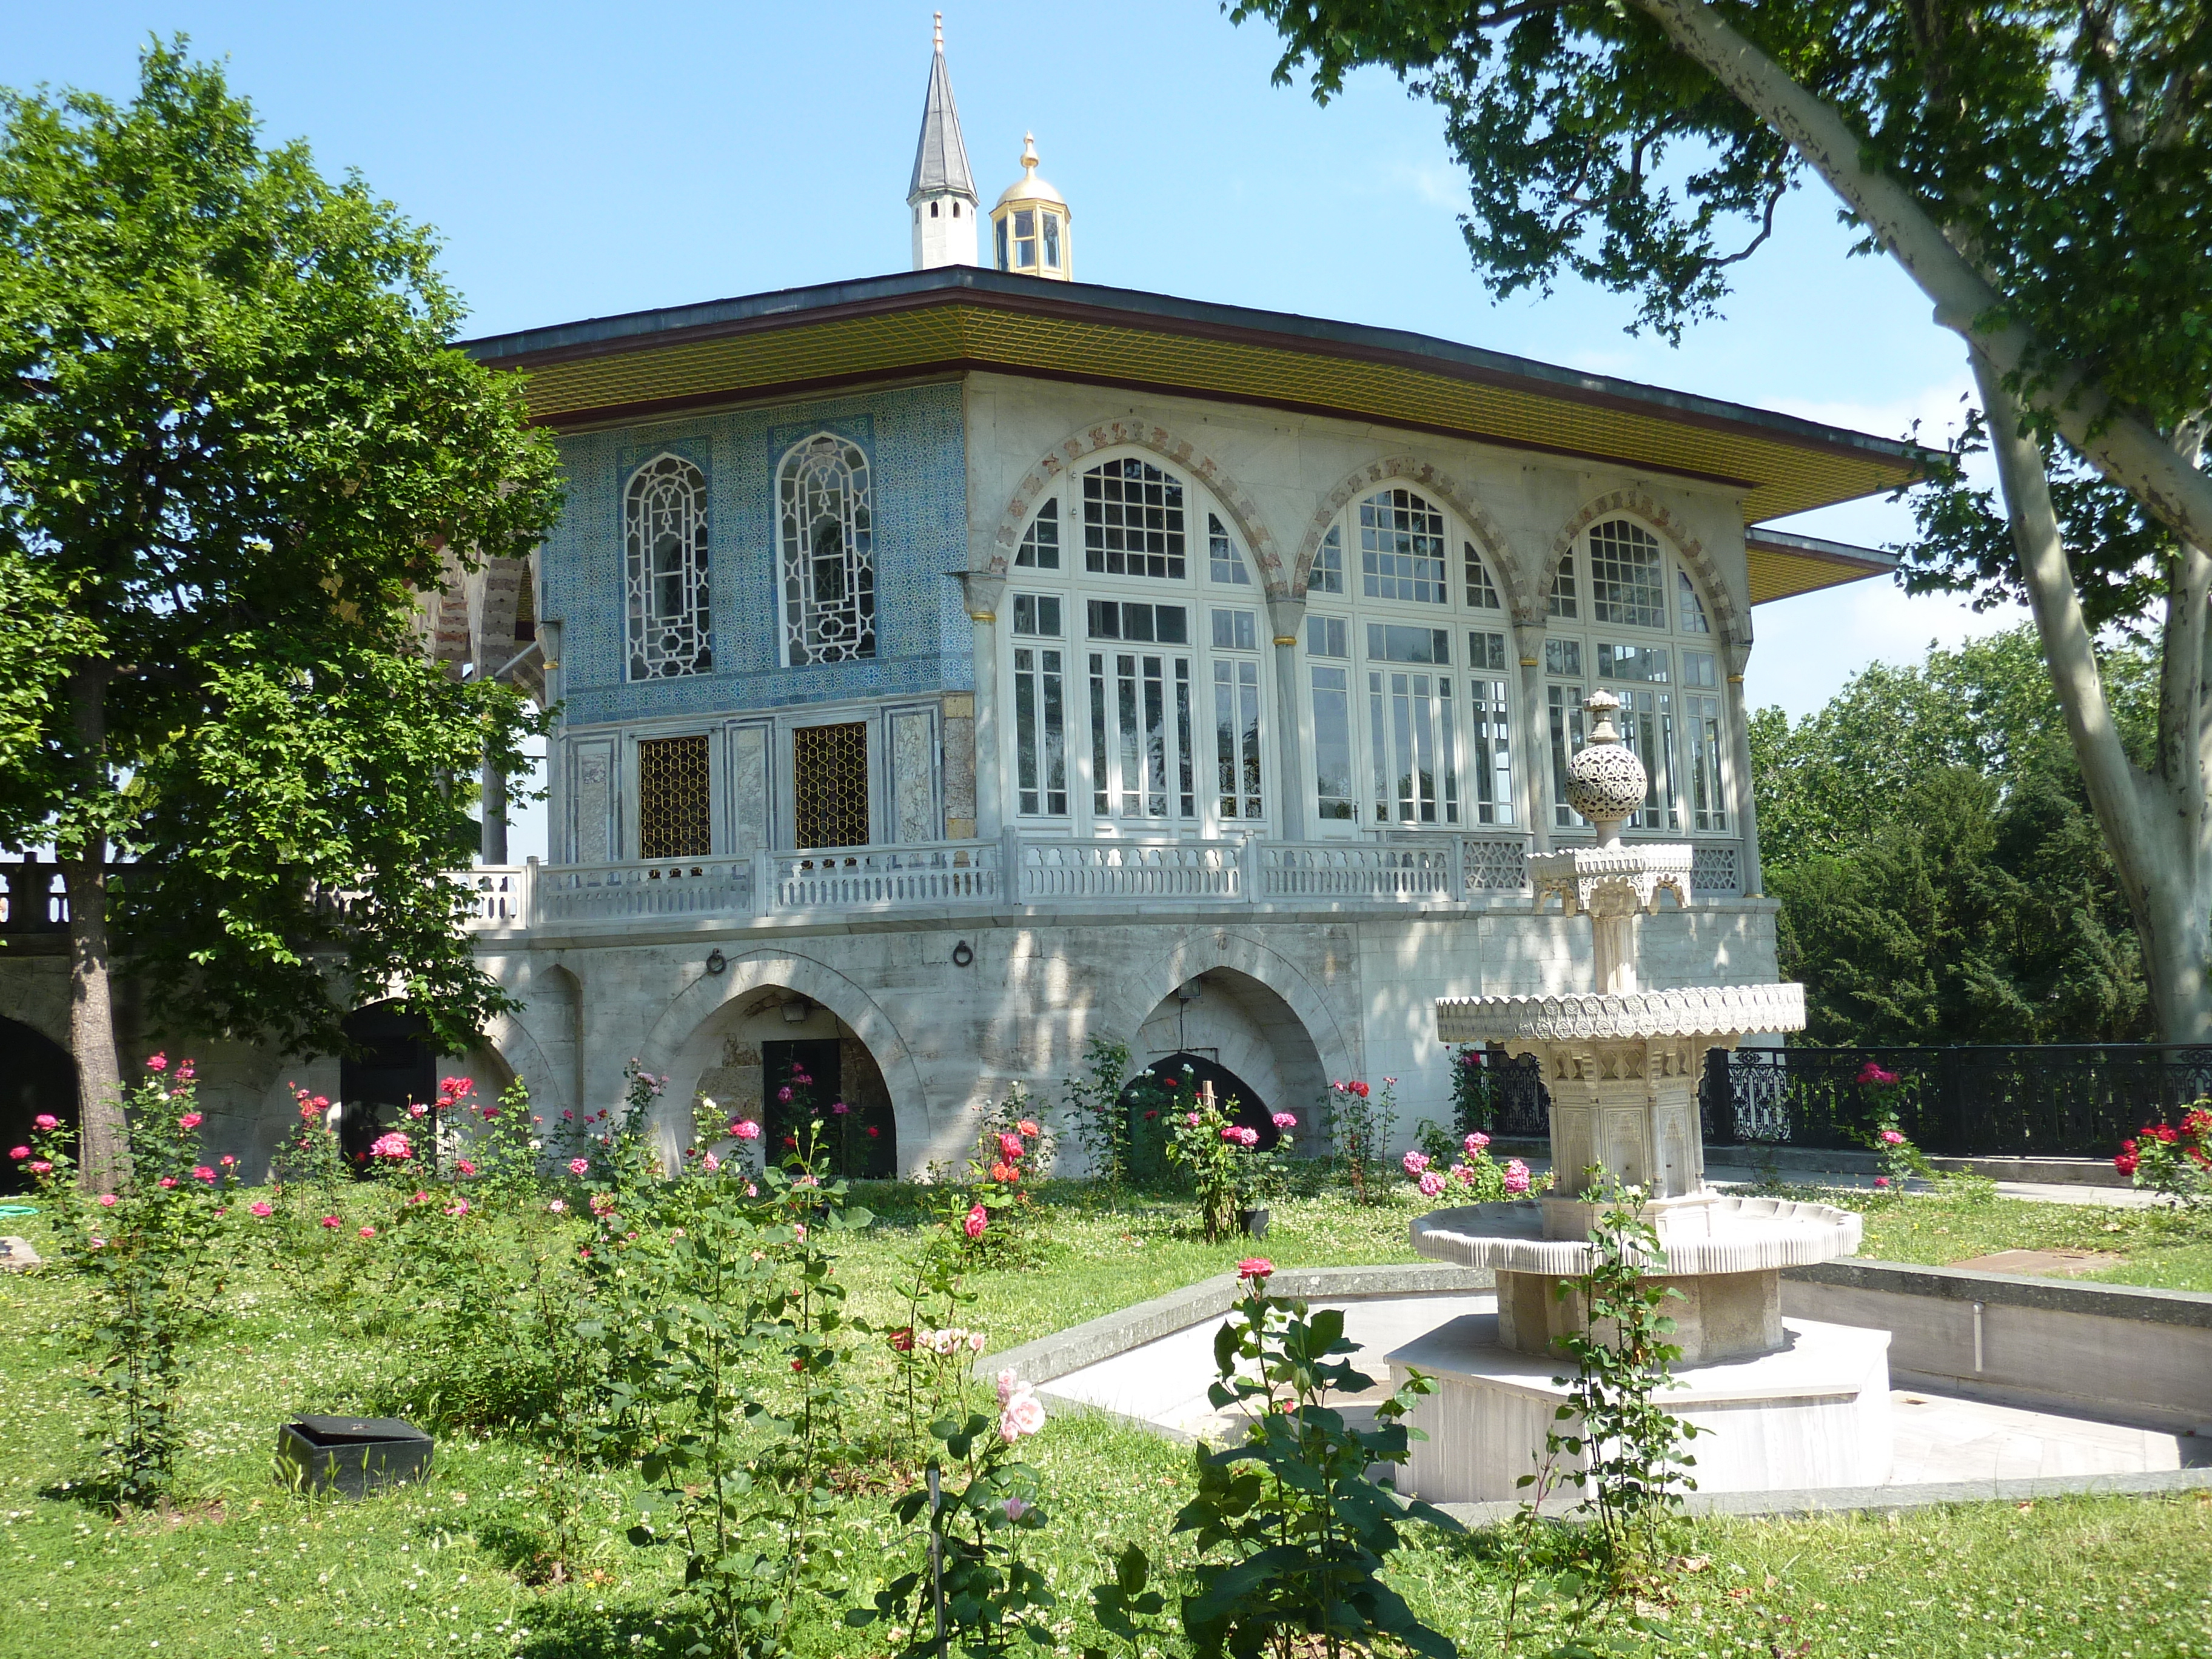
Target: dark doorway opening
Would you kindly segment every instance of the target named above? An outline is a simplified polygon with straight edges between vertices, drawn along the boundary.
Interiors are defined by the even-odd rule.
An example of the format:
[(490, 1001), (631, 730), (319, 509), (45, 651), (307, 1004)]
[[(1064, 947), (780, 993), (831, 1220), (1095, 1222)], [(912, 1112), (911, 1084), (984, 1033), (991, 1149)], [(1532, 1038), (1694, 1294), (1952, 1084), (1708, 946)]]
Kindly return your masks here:
[(1178, 1097), (1187, 1098), (1211, 1083), (1217, 1103), (1225, 1107), (1234, 1101), (1230, 1121), (1258, 1132), (1255, 1150), (1273, 1150), (1283, 1136), (1273, 1123), (1270, 1105), (1245, 1080), (1210, 1058), (1183, 1051), (1153, 1061), (1128, 1081), (1118, 1100), (1119, 1109), (1128, 1115), (1133, 1164), (1139, 1179), (1152, 1179), (1165, 1172), (1164, 1150), (1169, 1133), (1161, 1118)]
[(366, 1170), (369, 1146), (384, 1129), (403, 1124), (410, 1102), (430, 1103), (436, 1094), (439, 1054), (426, 1021), (392, 1003), (380, 1003), (356, 1011), (343, 1021), (343, 1030), (354, 1051), (341, 1057), (340, 1095), (343, 1109), (338, 1127), (341, 1152), (356, 1172)]
[[(36, 1116), (48, 1114), (72, 1129), (78, 1125), (77, 1076), (73, 1059), (65, 1049), (31, 1027), (0, 1017), (0, 1151), (28, 1144)], [(30, 1190), (28, 1179), (12, 1159), (0, 1160), (0, 1194), (14, 1195)]]
[[(810, 1117), (799, 1115), (802, 1102), (821, 1120), (830, 1173), (853, 1179), (890, 1179), (897, 1170), (895, 1127), (887, 1094), (874, 1066), (855, 1037), (763, 1042), (763, 1125), (769, 1159), (780, 1161), (806, 1133)], [(793, 1083), (794, 1071), (811, 1079), (803, 1085)], [(781, 1097), (787, 1088), (794, 1097), (787, 1102)], [(843, 1113), (831, 1109), (840, 1103), (848, 1108)]]

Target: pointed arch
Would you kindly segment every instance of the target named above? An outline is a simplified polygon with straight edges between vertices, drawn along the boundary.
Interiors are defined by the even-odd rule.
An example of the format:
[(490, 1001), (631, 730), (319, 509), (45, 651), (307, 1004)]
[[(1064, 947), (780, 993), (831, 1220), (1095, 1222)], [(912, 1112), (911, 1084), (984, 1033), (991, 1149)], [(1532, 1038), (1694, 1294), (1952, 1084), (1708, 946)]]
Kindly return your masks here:
[(1042, 497), (1065, 479), (1086, 458), (1106, 450), (1132, 447), (1151, 452), (1204, 486), (1218, 501), (1259, 570), (1261, 583), (1270, 599), (1288, 597), (1290, 587), (1278, 544), (1253, 500), (1212, 458), (1170, 430), (1152, 422), (1124, 418), (1089, 427), (1063, 440), (1025, 473), (1003, 513), (992, 545), (989, 574), (1006, 575), (1021, 538)]
[[(890, 1095), (896, 1142), (902, 1162), (917, 1170), (937, 1154), (932, 1148), (930, 1103), (914, 1054), (888, 1014), (858, 983), (822, 962), (797, 953), (763, 949), (729, 960), (724, 973), (701, 975), (671, 1000), (652, 1026), (639, 1050), (640, 1061), (647, 1071), (671, 1073), (704, 1024), (726, 1005), (768, 988), (794, 991), (831, 1013), (862, 1042), (874, 1060)], [(690, 1132), (689, 1104), (699, 1067), (689, 1077), (679, 1075), (662, 1103), (660, 1128), (664, 1139)]]
[(1693, 571), (1708, 608), (1716, 638), (1723, 645), (1748, 647), (1752, 641), (1752, 626), (1747, 612), (1740, 607), (1710, 554), (1662, 505), (1638, 489), (1613, 490), (1587, 503), (1557, 535), (1544, 567), (1547, 574), (1557, 569), (1560, 560), (1573, 552), (1580, 535), (1598, 520), (1611, 516), (1628, 516), (1662, 538)]
[(1320, 988), (1288, 957), (1257, 940), (1224, 927), (1190, 932), (1129, 972), (1115, 976), (1113, 994), (1101, 1004), (1091, 1029), (1118, 1042), (1132, 1042), (1154, 1008), (1181, 985), (1212, 969), (1227, 969), (1241, 973), (1279, 996), (1304, 1028), (1328, 1076), (1359, 1076), (1361, 1052)]
[[(1544, 595), (1530, 592), (1528, 580), (1504, 531), (1458, 480), (1426, 460), (1403, 455), (1382, 458), (1354, 471), (1328, 493), (1310, 524), (1299, 548), (1290, 591), (1296, 597), (1304, 597), (1312, 566), (1325, 534), (1344, 508), (1358, 498), (1395, 479), (1416, 483), (1443, 501), (1469, 529), (1491, 580), (1500, 589), (1508, 616), (1519, 623), (1540, 619)], [(1454, 549), (1447, 567), (1455, 567), (1457, 554)]]

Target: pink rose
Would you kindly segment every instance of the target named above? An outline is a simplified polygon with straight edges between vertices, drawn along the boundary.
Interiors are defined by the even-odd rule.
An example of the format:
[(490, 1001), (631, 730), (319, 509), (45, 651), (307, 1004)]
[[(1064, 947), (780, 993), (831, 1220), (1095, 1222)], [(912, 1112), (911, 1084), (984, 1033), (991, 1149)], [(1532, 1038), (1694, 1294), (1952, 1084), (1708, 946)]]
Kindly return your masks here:
[(589, 1161), (586, 1158), (579, 1157), (570, 1159), (567, 1166), (569, 1172), (572, 1176), (580, 1177), (586, 1174), (590, 1167)]
[(182, 1115), (179, 1120), (179, 1127), (180, 1130), (188, 1132), (198, 1128), (204, 1121), (204, 1115), (198, 1111), (191, 1111)]
[(793, 1089), (787, 1085), (779, 1090), (777, 1097), (780, 1103), (789, 1103), (793, 1098)]
[(1887, 1188), (1891, 1184), (1888, 1176), (1876, 1176), (1874, 1184), (1878, 1188)]
[(1881, 1132), (1879, 1138), (1885, 1146), (1896, 1146), (1903, 1144), (1905, 1139), (1901, 1133), (1894, 1129), (1886, 1129)]
[(376, 1236), (377, 1230), (372, 1225), (364, 1224), (358, 1229), (358, 1236), (364, 1239), (369, 1239)]
[(53, 1167), (50, 1160), (38, 1159), (31, 1162), (27, 1166), (31, 1172), (36, 1175), (43, 1176), (51, 1173)]
[(732, 1122), (730, 1127), (730, 1133), (740, 1140), (749, 1141), (759, 1139), (762, 1133), (761, 1125), (757, 1121), (750, 1120), (740, 1120)]
[(459, 1199), (444, 1212), (450, 1217), (459, 1218), (470, 1212), (471, 1206), (466, 1198)]
[(40, 1114), (34, 1119), (34, 1127), (42, 1130), (51, 1130), (59, 1127), (58, 1119), (51, 1114)]
[(419, 1120), (427, 1116), (429, 1108), (422, 1103), (410, 1103), (408, 1107), (408, 1114), (411, 1119)]
[(342, 1224), (341, 1218), (334, 1214), (327, 1214), (320, 1220), (320, 1225), (327, 1229), (336, 1229)]
[(1425, 1154), (1415, 1149), (1405, 1153), (1401, 1161), (1404, 1169), (1409, 1176), (1418, 1176), (1428, 1169), (1431, 1161)]
[(1526, 1165), (1516, 1158), (1507, 1161), (1503, 1177), (1504, 1190), (1510, 1195), (1518, 1196), (1528, 1193), (1531, 1184), (1530, 1174)]
[(273, 1206), (265, 1200), (258, 1200), (249, 1205), (249, 1212), (258, 1218), (266, 1218), (273, 1214)]
[(1188, 1115), (1187, 1118), (1187, 1123), (1188, 1127), (1197, 1127), (1200, 1122), (1200, 1115), (1194, 1112)]
[(464, 1177), (472, 1177), (477, 1172), (477, 1168), (472, 1162), (464, 1158), (456, 1160), (455, 1167), (458, 1173)]
[(147, 1070), (158, 1073), (166, 1070), (168, 1063), (164, 1054), (158, 1053), (149, 1058), (145, 1063)]
[(195, 1167), (191, 1172), (193, 1178), (206, 1183), (211, 1183), (216, 1179), (216, 1171), (210, 1167), (204, 1165)]
[(102, 1208), (112, 1208), (118, 1201), (116, 1194), (110, 1193), (99, 1195), (96, 1201)]
[(1287, 1112), (1277, 1112), (1273, 1115), (1272, 1122), (1278, 1130), (1287, 1132), (1297, 1127), (1297, 1119), (1293, 1114)]
[(984, 1234), (988, 1223), (987, 1211), (978, 1203), (967, 1214), (963, 1224), (963, 1229), (967, 1237), (972, 1241), (979, 1239)]
[(556, 1198), (549, 1202), (547, 1208), (550, 1212), (556, 1214), (564, 1213), (567, 1207), (564, 1200)]
[(226, 1169), (229, 1169), (236, 1164), (237, 1159), (234, 1155), (225, 1154), (218, 1161), (221, 1165)]
[(1274, 1272), (1273, 1265), (1268, 1258), (1255, 1258), (1243, 1259), (1237, 1265), (1237, 1273), (1239, 1279), (1262, 1283)]
[(163, 1176), (158, 1179), (157, 1185), (163, 1189), (170, 1189), (175, 1188), (178, 1183), (175, 1177), (168, 1176)]
[(1468, 1135), (1463, 1141), (1463, 1150), (1470, 1157), (1486, 1149), (1490, 1144), (1490, 1136), (1477, 1131)]
[(1422, 1173), (1418, 1181), (1418, 1189), (1424, 1198), (1434, 1198), (1443, 1190), (1447, 1183), (1444, 1176), (1433, 1170)]
[(1025, 1149), (1024, 1143), (1020, 1137), (1012, 1133), (1002, 1133), (998, 1137), (998, 1144), (1002, 1155), (1009, 1161), (1018, 1160), (1024, 1155)]
[(30, 1148), (27, 1146), (19, 1146), (10, 1150), (9, 1156), (13, 1160), (22, 1160), (30, 1158)]
[(702, 1166), (707, 1172), (711, 1173), (718, 1171), (721, 1164), (716, 1154), (710, 1151), (704, 1154), (702, 1160)]
[(403, 1161), (412, 1156), (411, 1144), (404, 1134), (398, 1131), (390, 1131), (374, 1141), (369, 1150), (373, 1157), (395, 1162)]

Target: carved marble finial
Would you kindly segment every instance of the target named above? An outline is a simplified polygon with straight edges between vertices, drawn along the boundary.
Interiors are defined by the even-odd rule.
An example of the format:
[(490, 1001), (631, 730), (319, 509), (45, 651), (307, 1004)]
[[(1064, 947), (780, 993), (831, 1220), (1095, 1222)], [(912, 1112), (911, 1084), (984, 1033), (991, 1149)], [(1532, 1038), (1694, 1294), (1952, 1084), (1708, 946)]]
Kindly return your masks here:
[(1622, 744), (1611, 718), (1622, 704), (1613, 694), (1601, 689), (1587, 697), (1583, 707), (1593, 722), (1584, 746), (1569, 761), (1565, 793), (1568, 804), (1596, 829), (1600, 847), (1618, 845), (1621, 823), (1644, 803), (1649, 779), (1641, 761)]

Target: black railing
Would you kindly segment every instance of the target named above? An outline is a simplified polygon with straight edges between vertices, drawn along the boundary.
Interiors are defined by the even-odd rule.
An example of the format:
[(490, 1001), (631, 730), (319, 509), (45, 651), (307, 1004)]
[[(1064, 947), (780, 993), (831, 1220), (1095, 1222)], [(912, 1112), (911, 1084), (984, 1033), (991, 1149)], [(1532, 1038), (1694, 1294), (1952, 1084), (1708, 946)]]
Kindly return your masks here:
[[(1710, 1053), (1699, 1093), (1704, 1133), (1707, 1143), (1787, 1146), (1817, 1150), (1860, 1150), (1884, 1103), (1896, 1113), (1900, 1128), (1924, 1152), (1939, 1156), (2106, 1158), (2147, 1122), (2176, 1121), (2191, 1103), (2212, 1095), (2212, 1046), (2112, 1044), (1852, 1048), (1748, 1048)], [(1469, 1126), (1501, 1136), (1542, 1138), (1548, 1134), (1548, 1097), (1534, 1058), (1509, 1059), (1495, 1049), (1486, 1056)], [(1899, 1079), (1886, 1087), (1857, 1081), (1869, 1060)]]
[[(2212, 1093), (2212, 1048), (2185, 1045), (2116, 1044), (1859, 1048), (1746, 1048), (1709, 1055), (1700, 1097), (1707, 1141), (1784, 1145), (1820, 1149), (1858, 1148), (1885, 1099), (1898, 1115), (1899, 1127), (1923, 1151), (1938, 1156), (2109, 1157), (2144, 1123), (2177, 1120), (2185, 1106)], [(1899, 1080), (1886, 1088), (1857, 1081), (1869, 1060)]]

